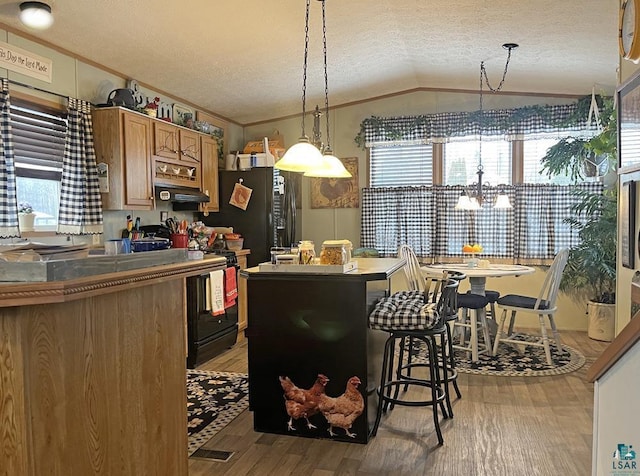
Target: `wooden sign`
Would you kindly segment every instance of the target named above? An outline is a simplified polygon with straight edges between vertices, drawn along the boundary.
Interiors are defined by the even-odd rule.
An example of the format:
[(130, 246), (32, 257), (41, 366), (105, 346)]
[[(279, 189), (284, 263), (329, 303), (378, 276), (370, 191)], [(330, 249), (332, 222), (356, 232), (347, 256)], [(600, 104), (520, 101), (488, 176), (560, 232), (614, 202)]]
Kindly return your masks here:
[(52, 60), (39, 56), (10, 44), (2, 42), (0, 42), (0, 66), (12, 71), (50, 83), (52, 82)]

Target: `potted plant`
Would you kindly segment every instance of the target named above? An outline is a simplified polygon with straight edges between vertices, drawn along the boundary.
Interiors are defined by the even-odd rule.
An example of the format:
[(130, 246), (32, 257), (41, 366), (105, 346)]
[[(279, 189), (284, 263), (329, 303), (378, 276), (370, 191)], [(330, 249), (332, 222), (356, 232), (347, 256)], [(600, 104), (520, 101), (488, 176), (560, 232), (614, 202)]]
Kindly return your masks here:
[(34, 227), (35, 213), (33, 213), (33, 207), (27, 202), (19, 203), (18, 212), (19, 228), (21, 232), (28, 231), (33, 231)]
[(570, 249), (568, 260), (559, 289), (587, 300), (587, 312), (589, 316), (588, 335), (596, 340), (613, 341), (615, 326), (616, 250), (617, 246), (617, 188), (615, 171), (617, 164), (617, 132), (616, 119), (612, 98), (606, 98), (599, 101), (602, 112), (602, 131), (591, 138), (567, 138), (560, 141), (548, 150), (542, 161), (544, 173), (551, 177), (563, 172), (575, 180), (595, 175), (600, 180), (604, 180), (605, 188), (602, 194), (576, 189), (575, 194), (581, 197), (579, 202), (571, 209), (578, 215), (593, 217), (585, 222), (574, 218), (566, 220), (579, 234), (581, 243)]

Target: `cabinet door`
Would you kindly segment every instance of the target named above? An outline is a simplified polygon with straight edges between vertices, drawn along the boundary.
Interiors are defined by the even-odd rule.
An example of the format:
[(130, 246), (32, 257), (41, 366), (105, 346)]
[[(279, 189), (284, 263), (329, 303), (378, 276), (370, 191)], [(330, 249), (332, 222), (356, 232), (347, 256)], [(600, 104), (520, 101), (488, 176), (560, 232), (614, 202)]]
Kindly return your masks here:
[(163, 121), (154, 121), (154, 147), (153, 154), (157, 156), (175, 160), (179, 160), (179, 145), (178, 128)]
[(202, 192), (210, 197), (210, 202), (200, 204), (200, 211), (205, 213), (210, 212), (215, 212), (219, 211), (218, 182), (218, 148), (216, 139), (206, 136), (201, 136), (201, 156)]
[(123, 112), (124, 142), (124, 168), (125, 190), (125, 205), (134, 206), (143, 206), (153, 209), (153, 196), (151, 176), (151, 120), (140, 115)]
[[(247, 287), (247, 280), (238, 275), (238, 340), (242, 340), (244, 337), (244, 331), (247, 327), (248, 317)], [(247, 267), (247, 255), (237, 256), (238, 264), (241, 270)]]
[(200, 150), (200, 134), (196, 132), (183, 129), (180, 129), (179, 133), (180, 153), (180, 160), (183, 161), (193, 163), (199, 163), (201, 155)]

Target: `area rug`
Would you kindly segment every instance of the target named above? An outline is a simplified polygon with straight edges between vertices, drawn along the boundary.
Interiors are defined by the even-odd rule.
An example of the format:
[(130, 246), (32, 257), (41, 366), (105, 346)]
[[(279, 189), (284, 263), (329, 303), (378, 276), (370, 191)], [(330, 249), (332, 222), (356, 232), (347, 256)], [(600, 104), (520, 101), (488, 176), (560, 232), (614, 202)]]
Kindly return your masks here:
[(188, 370), (187, 375), (188, 446), (188, 454), (191, 455), (199, 448), (246, 409), (248, 408), (248, 375), (240, 373), (216, 372), (210, 371)]
[[(498, 348), (498, 355), (490, 356), (484, 353), (480, 354), (478, 362), (472, 362), (470, 353), (455, 349), (456, 367), (458, 372), (471, 374), (505, 376), (547, 376), (558, 375), (572, 372), (582, 367), (586, 361), (584, 355), (575, 349), (563, 344), (561, 350), (554, 344), (550, 345), (553, 367), (547, 363), (543, 347), (523, 347), (501, 342)], [(419, 362), (425, 354), (422, 347), (425, 345), (421, 342), (416, 342), (413, 349), (414, 361)], [(517, 336), (524, 341), (535, 341), (536, 337), (523, 335)]]

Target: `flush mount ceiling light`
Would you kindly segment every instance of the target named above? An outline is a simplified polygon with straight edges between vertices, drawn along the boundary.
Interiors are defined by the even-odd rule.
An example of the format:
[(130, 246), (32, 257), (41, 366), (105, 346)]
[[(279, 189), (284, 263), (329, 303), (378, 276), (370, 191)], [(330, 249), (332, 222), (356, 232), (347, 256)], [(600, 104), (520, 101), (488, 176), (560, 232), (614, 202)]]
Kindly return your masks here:
[[(339, 159), (332, 154), (329, 137), (328, 79), (327, 72), (326, 26), (325, 9), (325, 0), (319, 0), (322, 4), (322, 20), (325, 88), (325, 112), (327, 123), (327, 143), (326, 147), (319, 145), (322, 150), (312, 144), (305, 133), (307, 67), (309, 36), (309, 22), (310, 0), (306, 0), (305, 39), (303, 73), (302, 110), (302, 132), (298, 143), (287, 150), (283, 157), (275, 164), (275, 168), (285, 171), (302, 172), (307, 176), (342, 178), (351, 176)], [(317, 130), (313, 140), (318, 142), (319, 133)], [(316, 121), (318, 121), (320, 114), (316, 106)]]
[[(455, 208), (461, 210), (479, 210), (482, 206), (484, 196), (482, 178), (483, 174), (482, 157), (482, 133), (484, 125), (483, 100), (483, 85), (485, 82), (490, 91), (497, 92), (502, 89), (508, 69), (512, 50), (518, 48), (519, 45), (515, 43), (506, 43), (501, 46), (509, 51), (501, 80), (497, 87), (493, 88), (490, 84), (487, 75), (484, 60), (480, 64), (480, 83), (479, 136), (479, 161), (477, 170), (478, 180), (474, 185), (476, 189), (470, 194), (463, 192), (459, 198)], [(500, 189), (493, 208), (502, 209), (513, 208), (504, 189)]]
[(25, 26), (37, 29), (45, 29), (50, 27), (53, 22), (53, 17), (51, 13), (51, 7), (46, 3), (34, 1), (20, 3), (20, 19)]

